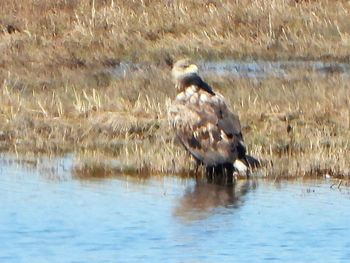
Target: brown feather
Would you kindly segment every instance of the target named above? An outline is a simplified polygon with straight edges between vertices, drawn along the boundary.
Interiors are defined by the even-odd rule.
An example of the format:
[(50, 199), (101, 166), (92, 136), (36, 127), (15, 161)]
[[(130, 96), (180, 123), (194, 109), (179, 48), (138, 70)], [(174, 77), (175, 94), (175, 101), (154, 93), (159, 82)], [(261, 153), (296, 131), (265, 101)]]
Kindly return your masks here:
[(177, 96), (169, 112), (178, 137), (184, 146), (194, 157), (194, 158), (208, 166), (234, 162), (245, 150), (241, 132), (241, 128), (238, 116), (232, 113), (227, 106), (223, 97), (220, 93), (207, 91), (198, 86), (190, 85), (183, 89)]

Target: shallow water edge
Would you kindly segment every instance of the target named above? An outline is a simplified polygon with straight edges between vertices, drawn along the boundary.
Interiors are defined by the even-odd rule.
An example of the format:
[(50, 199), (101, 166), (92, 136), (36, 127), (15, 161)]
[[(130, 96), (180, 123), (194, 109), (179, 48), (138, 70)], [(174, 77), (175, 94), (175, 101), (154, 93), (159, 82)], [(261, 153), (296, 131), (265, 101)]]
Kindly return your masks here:
[(1, 262), (62, 262), (62, 258), (67, 262), (204, 262), (270, 262), (274, 260), (280, 262), (319, 262), (320, 254), (326, 262), (347, 262), (350, 258), (349, 250), (350, 244), (347, 238), (350, 233), (349, 219), (350, 192), (348, 187), (330, 188), (330, 181), (293, 180), (275, 182), (271, 180), (239, 180), (234, 187), (226, 187), (174, 176), (131, 176), (119, 174), (104, 178), (88, 177), (76, 177), (70, 172), (76, 162), (68, 156), (54, 162), (56, 167), (48, 170), (49, 159), (41, 159), (32, 168), (14, 161), (0, 164), (0, 241), (2, 245), (0, 256)]
[[(327, 62), (319, 60), (314, 61), (300, 60), (273, 61), (263, 60), (248, 60), (244, 61), (240, 60), (222, 60), (220, 61), (200, 61), (196, 62), (200, 68), (201, 74), (206, 75), (214, 74), (217, 76), (233, 78), (251, 78), (255, 79), (268, 78), (283, 78), (287, 79), (291, 78), (296, 79), (300, 74), (296, 75), (292, 73), (303, 71), (302, 72), (310, 74), (310, 73), (317, 74), (321, 76), (325, 76), (329, 74), (340, 74), (341, 76), (348, 77), (350, 76), (350, 64), (333, 61), (329, 61)], [(144, 64), (138, 64), (124, 61), (119, 63), (113, 68), (106, 69), (113, 77), (125, 77), (134, 72), (146, 71), (150, 69), (150, 65)]]

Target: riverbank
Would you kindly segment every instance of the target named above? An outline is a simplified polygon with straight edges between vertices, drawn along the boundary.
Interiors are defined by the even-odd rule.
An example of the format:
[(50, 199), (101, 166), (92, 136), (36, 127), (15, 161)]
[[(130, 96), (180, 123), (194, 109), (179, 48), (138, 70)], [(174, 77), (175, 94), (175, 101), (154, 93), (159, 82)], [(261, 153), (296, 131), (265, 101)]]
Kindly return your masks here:
[[(77, 89), (73, 87), (64, 87), (50, 91), (46, 90), (32, 91), (14, 89), (4, 85), (1, 97), (1, 150), (22, 154), (30, 152), (37, 154), (58, 154), (75, 153), (92, 167), (108, 167), (108, 163), (116, 163), (119, 170), (135, 172), (170, 173), (183, 173), (193, 168), (193, 163), (183, 149), (174, 139), (174, 135), (167, 121), (167, 107), (175, 94), (168, 70), (154, 69), (137, 72), (123, 78), (115, 79), (106, 87), (98, 89)], [(279, 176), (306, 175), (312, 173), (323, 175), (327, 174), (341, 177), (349, 173), (350, 161), (346, 158), (350, 150), (348, 142), (350, 138), (349, 115), (348, 78), (335, 73), (324, 75), (299, 72), (300, 77), (287, 80), (283, 78), (270, 78), (260, 79), (216, 77), (208, 75), (206, 79), (211, 85), (226, 96), (233, 110), (238, 113), (241, 119), (244, 134), (250, 153), (258, 157), (272, 162), (273, 166), (266, 168), (266, 175)]]

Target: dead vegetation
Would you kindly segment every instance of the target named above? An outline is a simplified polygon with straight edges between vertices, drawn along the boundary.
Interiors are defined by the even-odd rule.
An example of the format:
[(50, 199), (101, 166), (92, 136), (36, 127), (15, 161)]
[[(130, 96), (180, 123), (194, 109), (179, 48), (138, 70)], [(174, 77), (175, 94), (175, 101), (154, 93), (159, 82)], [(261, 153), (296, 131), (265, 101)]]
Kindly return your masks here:
[[(188, 56), (197, 59), (299, 59), (316, 59), (349, 62), (350, 28), (348, 21), (350, 6), (349, 1), (271, 1), (195, 1), (126, 1), (100, 0), (85, 1), (3, 0), (0, 12), (0, 81), (0, 150), (18, 153), (53, 154), (75, 153), (85, 163), (107, 166), (116, 159), (117, 170), (171, 173), (182, 173), (190, 170), (192, 162), (175, 141), (166, 121), (166, 108), (174, 93), (169, 74), (169, 66), (174, 58)], [(276, 78), (257, 80), (210, 77), (207, 81), (227, 96), (234, 110), (239, 113), (244, 127), (245, 139), (252, 154), (271, 161), (273, 165), (265, 168), (264, 174), (275, 177), (315, 174), (340, 176), (349, 175), (349, 147), (350, 132), (348, 79), (335, 72), (322, 76), (309, 72), (297, 71), (298, 78), (287, 80)], [(107, 70), (119, 65), (124, 61), (145, 64), (148, 70), (138, 69), (129, 74), (116, 77)]]
[(0, 17), (0, 79), (7, 79), (10, 84), (18, 88), (47, 88), (64, 86), (68, 83), (79, 86), (104, 86), (110, 84), (106, 79), (100, 80), (94, 73), (107, 66), (116, 65), (119, 61), (148, 62), (162, 66), (173, 57), (186, 56), (210, 59), (230, 58), (301, 59), (327, 59), (349, 61), (350, 27), (348, 22), (350, 6), (349, 2), (344, 0), (334, 1), (323, 0), (319, 1), (270, 0), (254, 1), (250, 0), (236, 1), (196, 0), (186, 1), (176, 0), (162, 1), (96, 0), (86, 1), (74, 0), (70, 1), (38, 0), (34, 1), (24, 0), (3, 0), (1, 4)]
[[(18, 90), (4, 86), (0, 97), (2, 123), (0, 141), (3, 150), (14, 151), (19, 154), (29, 152), (59, 154), (75, 152), (83, 162), (93, 166), (101, 165), (107, 167), (114, 162), (118, 171), (141, 172), (182, 173), (188, 171), (193, 164), (180, 145), (176, 142), (167, 121), (167, 108), (174, 91), (169, 78), (169, 71), (144, 71), (142, 76), (113, 80), (109, 86), (99, 90), (66, 88), (32, 92), (25, 90)], [(235, 111), (240, 115), (246, 140), (251, 154), (270, 161), (273, 165), (266, 167), (266, 174), (279, 177), (320, 173), (337, 176), (348, 175), (350, 164), (347, 156), (350, 150), (349, 107), (349, 96), (347, 79), (337, 74), (332, 74), (325, 77), (308, 75), (308, 78), (298, 79), (291, 81), (273, 78), (259, 81), (246, 79), (211, 78), (207, 81), (225, 95)]]

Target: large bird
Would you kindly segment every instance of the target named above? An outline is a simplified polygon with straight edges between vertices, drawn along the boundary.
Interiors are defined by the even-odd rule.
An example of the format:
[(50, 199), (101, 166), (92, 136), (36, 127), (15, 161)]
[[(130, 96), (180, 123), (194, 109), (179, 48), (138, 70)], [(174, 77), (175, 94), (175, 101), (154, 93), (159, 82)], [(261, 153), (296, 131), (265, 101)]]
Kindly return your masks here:
[(198, 67), (188, 59), (183, 59), (178, 61), (173, 65), (172, 74), (177, 90), (177, 95), (169, 110), (170, 121), (175, 129), (178, 138), (188, 152), (194, 157), (197, 162), (197, 166), (202, 163), (206, 168), (207, 175), (221, 174), (231, 176), (234, 170), (233, 163), (237, 160), (241, 160), (244, 164), (248, 166), (246, 151), (246, 147), (243, 139), (239, 117), (230, 110), (225, 101), (223, 95), (216, 91), (206, 83), (202, 79), (198, 74)]

